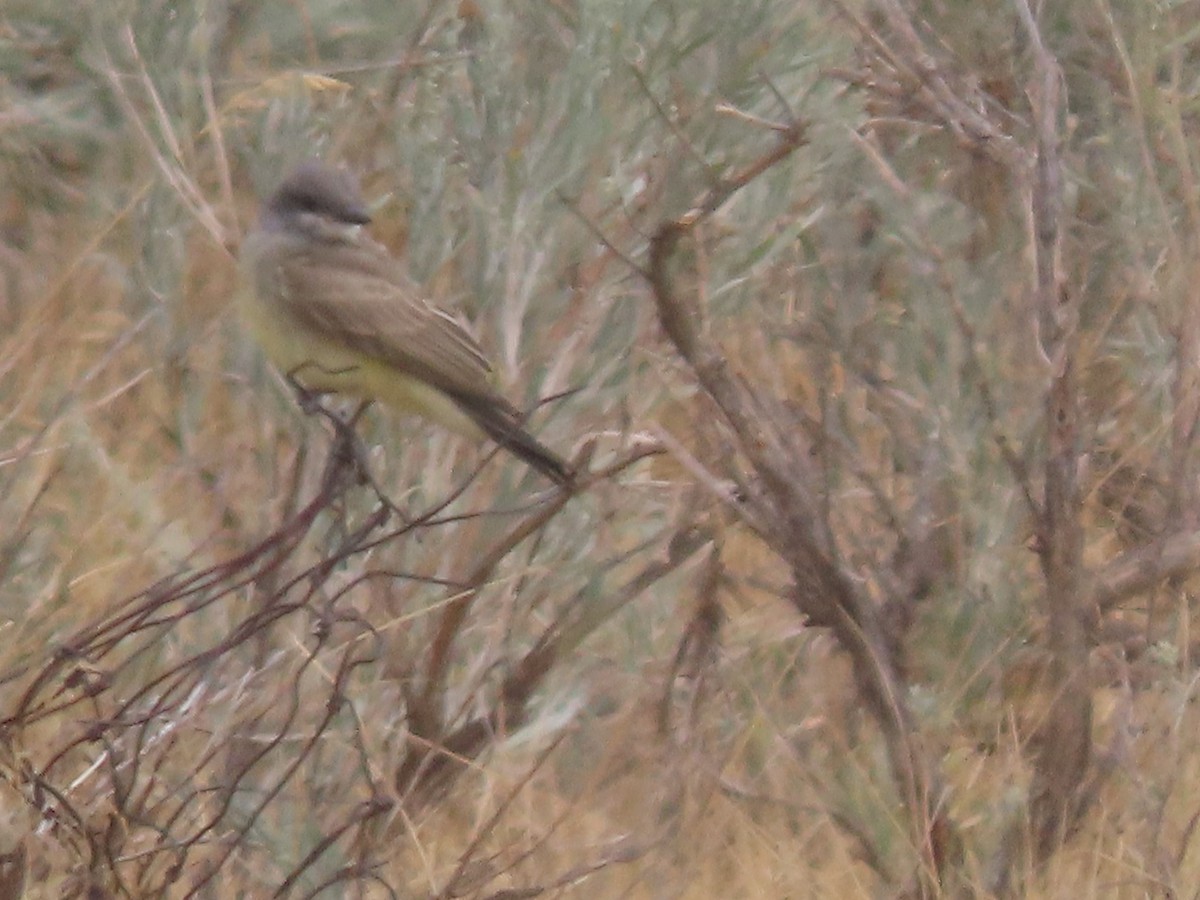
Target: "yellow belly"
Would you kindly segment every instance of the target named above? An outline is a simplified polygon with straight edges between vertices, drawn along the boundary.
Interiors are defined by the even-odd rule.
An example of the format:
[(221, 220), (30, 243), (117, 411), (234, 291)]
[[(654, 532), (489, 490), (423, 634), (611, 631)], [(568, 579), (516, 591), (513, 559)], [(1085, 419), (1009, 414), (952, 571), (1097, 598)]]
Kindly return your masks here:
[(298, 324), (277, 304), (262, 300), (249, 284), (244, 284), (239, 293), (239, 311), (243, 322), (275, 366), (308, 388), (380, 401), (398, 411), (416, 413), (432, 420), (458, 433), (477, 439), (483, 437), (483, 432), (447, 395), (393, 367), (345, 346), (336, 340), (321, 336)]

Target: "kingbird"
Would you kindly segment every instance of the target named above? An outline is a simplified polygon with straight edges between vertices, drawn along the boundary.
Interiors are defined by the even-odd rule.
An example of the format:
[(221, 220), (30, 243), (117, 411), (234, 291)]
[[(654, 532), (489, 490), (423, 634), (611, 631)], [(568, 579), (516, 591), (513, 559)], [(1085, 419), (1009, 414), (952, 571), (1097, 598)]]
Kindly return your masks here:
[(363, 232), (371, 218), (356, 180), (347, 172), (313, 159), (295, 168), (262, 206), (259, 222), (243, 241), (241, 257), (246, 284), (239, 293), (242, 318), (274, 365), (308, 389), (379, 400), (400, 411), (415, 412), (473, 439), (487, 436), (562, 486), (572, 483), (573, 468), (525, 430), (523, 414), (491, 385), (491, 367), (478, 344), (456, 319), (422, 299), (390, 252)]

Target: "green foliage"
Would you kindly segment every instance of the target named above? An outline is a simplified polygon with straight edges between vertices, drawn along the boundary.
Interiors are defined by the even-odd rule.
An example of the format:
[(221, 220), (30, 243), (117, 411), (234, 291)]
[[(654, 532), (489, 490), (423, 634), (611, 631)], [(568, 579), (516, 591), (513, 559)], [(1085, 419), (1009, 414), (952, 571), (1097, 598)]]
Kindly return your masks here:
[[(60, 793), (68, 829), (44, 840), (45, 896), (64, 895), (103, 868), (129, 892), (180, 889), (168, 868), (181, 845), (220, 895), (275, 890), (292, 874), (303, 890), (330, 895), (376, 876), (404, 896), (482, 895), (534, 885), (600, 896), (749, 896), (768, 880), (778, 896), (865, 896), (900, 889), (921, 852), (904, 828), (904, 796), (843, 651), (798, 615), (792, 572), (720, 497), (764, 489), (708, 396), (662, 334), (646, 277), (651, 236), (779, 143), (782, 125), (803, 121), (805, 145), (749, 180), (688, 236), (672, 274), (703, 315), (703, 332), (807, 465), (831, 555), (880, 610), (901, 594), (915, 556), (936, 561), (896, 631), (919, 744), (936, 762), (965, 846), (959, 876), (980, 894), (1026, 808), (1031, 742), (1053, 685), (1039, 656), (1046, 585), (1030, 503), (1046, 489), (1048, 361), (1032, 298), (1030, 183), (916, 103), (917, 83), (891, 82), (853, 16), (889, 47), (886, 4), (630, 0), (434, 3), (9, 3), (0, 12), (0, 256), (0, 634), (0, 713), (13, 832), (36, 830), (38, 779)], [(1195, 23), (1172, 4), (1063, 3), (1042, 10), (1043, 37), (1058, 58), (1065, 95), (1062, 265), (1067, 296), (1078, 299), (1081, 517), (1089, 575), (1193, 518), (1188, 340), (1195, 340)], [(497, 559), (476, 585), (464, 582), (536, 508), (541, 484), (504, 458), (455, 495), (483, 454), (430, 427), (373, 410), (358, 425), (373, 485), (330, 478), (339, 464), (325, 420), (304, 415), (232, 323), (236, 242), (287, 166), (315, 153), (361, 174), (379, 238), (395, 250), (430, 300), (470, 318), (508, 394), (524, 404), (568, 391), (531, 420), (547, 444), (615, 469)], [(1147, 883), (1189, 885), (1192, 752), (1179, 739), (1130, 751), (1130, 784), (1111, 786), (1084, 842), (1043, 874), (1046, 896), (1078, 896), (1073, 872), (1102, 863)], [(1034, 146), (1030, 45), (1012, 5), (919, 3), (934, 68), (1025, 149)], [(1125, 716), (1178, 738), (1188, 719), (1145, 702), (1127, 663), (1144, 662), (1151, 683), (1191, 674), (1189, 571), (1177, 571), (1145, 609), (1137, 593), (1096, 618), (1136, 623), (1111, 684), (1126, 685)], [(447, 728), (486, 722), (488, 742), (462, 749), (458, 779), (406, 820), (392, 794), (430, 709)], [(418, 707), (455, 602), (471, 596), (429, 710)], [(291, 543), (278, 538), (318, 496), (328, 498)], [(629, 462), (646, 435), (665, 437), (662, 456)], [(1122, 727), (1116, 713), (1097, 715), (1097, 740)], [(705, 581), (710, 549), (722, 562), (715, 588)], [(205, 572), (208, 594), (183, 588)]]

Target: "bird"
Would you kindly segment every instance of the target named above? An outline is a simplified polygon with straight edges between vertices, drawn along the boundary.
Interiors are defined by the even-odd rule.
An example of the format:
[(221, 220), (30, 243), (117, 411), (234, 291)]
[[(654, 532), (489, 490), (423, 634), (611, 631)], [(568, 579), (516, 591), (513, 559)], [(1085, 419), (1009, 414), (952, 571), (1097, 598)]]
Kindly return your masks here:
[(273, 364), (305, 389), (377, 400), (398, 411), (414, 412), (472, 439), (489, 438), (559, 485), (571, 486), (576, 476), (572, 466), (526, 431), (524, 415), (493, 385), (491, 365), (476, 340), (456, 318), (423, 299), (398, 260), (364, 231), (372, 219), (357, 180), (346, 170), (312, 158), (293, 168), (262, 204), (258, 221), (241, 244), (242, 289), (239, 293), (241, 320)]

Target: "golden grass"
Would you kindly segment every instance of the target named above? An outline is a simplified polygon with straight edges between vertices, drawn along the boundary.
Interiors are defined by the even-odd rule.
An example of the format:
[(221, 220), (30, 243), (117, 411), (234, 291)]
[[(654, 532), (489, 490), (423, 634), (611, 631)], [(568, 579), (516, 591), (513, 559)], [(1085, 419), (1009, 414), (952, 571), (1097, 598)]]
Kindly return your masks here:
[[(215, 23), (137, 3), (73, 17), (20, 2), (0, 12), (0, 100), (20, 118), (0, 122), (0, 172), (16, 186), (0, 213), (0, 719), (27, 697), (64, 708), (0, 733), (0, 854), (21, 842), (29, 856), (25, 897), (63, 897), (92, 886), (115, 894), (184, 896), (211, 871), (211, 896), (269, 896), (336, 828), (345, 827), (294, 888), (334, 896), (550, 896), (579, 898), (874, 897), (908, 886), (915, 858), (875, 725), (863, 711), (844, 654), (795, 614), (786, 567), (714, 497), (732, 455), (715, 413), (663, 340), (641, 275), (648, 233), (703, 192), (713, 172), (753, 156), (771, 136), (717, 104), (778, 118), (777, 89), (815, 123), (810, 147), (742, 192), (689, 249), (694, 281), (732, 366), (796, 422), (796, 451), (827, 462), (825, 490), (842, 554), (877, 600), (898, 551), (877, 495), (904, 512), (927, 500), (938, 522), (942, 573), (908, 633), (909, 696), (964, 843), (961, 884), (986, 897), (1000, 846), (1024, 820), (1035, 735), (1057, 686), (1047, 683), (1031, 526), (982, 418), (947, 295), (973, 315), (1002, 420), (1022, 453), (1037, 446), (1042, 372), (1028, 327), (1020, 193), (980, 161), (915, 128), (879, 141), (912, 193), (899, 199), (878, 167), (851, 153), (847, 130), (874, 112), (829, 74), (855, 60), (844, 18), (787, 4), (550, 4), (515, 13), (499, 4), (430, 4), (428, 16), (371, 2), (358, 11), (311, 3)], [(83, 659), (69, 655), (79, 635), (147, 591), (236, 558), (281, 527), (319, 493), (332, 439), (323, 421), (298, 414), (287, 390), (239, 334), (230, 310), (238, 231), (284, 163), (315, 150), (351, 163), (380, 202), (376, 234), (404, 254), (434, 300), (468, 312), (515, 397), (580, 389), (536, 417), (547, 443), (574, 452), (592, 440), (597, 468), (657, 432), (670, 452), (600, 483), (488, 574), (456, 638), (438, 708), (454, 723), (491, 708), (514, 661), (558, 623), (569, 636), (517, 728), (505, 724), (440, 797), (409, 817), (393, 791), (422, 676), (455, 588), (514, 524), (535, 490), (515, 463), (496, 459), (449, 512), (466, 518), (398, 533), (315, 574), (377, 507), (363, 484), (336, 495), (278, 571), (229, 582), (202, 607), (163, 605), (160, 623)], [(1190, 592), (1176, 586), (1122, 609), (1141, 641), (1095, 650), (1095, 767), (1105, 774), (1079, 834), (1028, 880), (1025, 897), (1185, 896), (1200, 879)], [(1171, 317), (1132, 292), (1157, 279), (1191, 301), (1163, 223), (1143, 211), (1150, 202), (1077, 175), (1079, 191), (1111, 192), (1079, 206), (1075, 237), (1108, 272), (1073, 273), (1105, 301), (1086, 342), (1098, 477), (1086, 507), (1089, 562), (1099, 566), (1169, 511)], [(428, 508), (458, 485), (484, 454), (427, 426), (372, 411), (361, 425), (373, 477), (407, 512)], [(1111, 170), (1144, 164), (1136, 140), (1084, 85), (1114, 74), (1089, 70), (1086, 52), (1065, 40), (1061, 52), (1091, 144), (1071, 147), (1073, 174), (1099, 153)], [(672, 557), (690, 528), (705, 528), (724, 558), (719, 639), (680, 662), (676, 652), (703, 609), (703, 552)], [(297, 608), (257, 632), (249, 628), (274, 589)], [(217, 816), (173, 876), (172, 841)], [(928, 496), (919, 489), (929, 446), (944, 474)], [(659, 561), (665, 570), (618, 603), (627, 581)], [(155, 721), (136, 746), (119, 730), (138, 714)], [(979, 25), (937, 22), (950, 46)], [(1138, 46), (1146, 73), (1175, 51)], [(164, 677), (193, 661), (177, 695)], [(1110, 27), (1142, 33), (1133, 13)], [(1105, 22), (1071, 7), (1092, 30)]]

